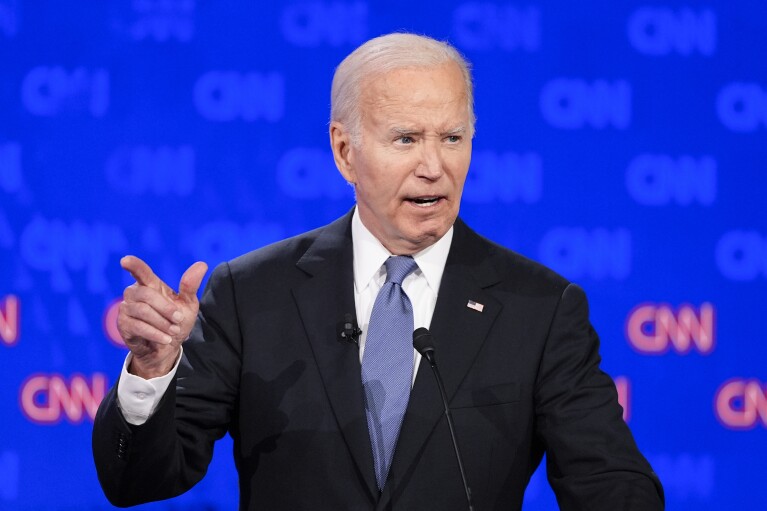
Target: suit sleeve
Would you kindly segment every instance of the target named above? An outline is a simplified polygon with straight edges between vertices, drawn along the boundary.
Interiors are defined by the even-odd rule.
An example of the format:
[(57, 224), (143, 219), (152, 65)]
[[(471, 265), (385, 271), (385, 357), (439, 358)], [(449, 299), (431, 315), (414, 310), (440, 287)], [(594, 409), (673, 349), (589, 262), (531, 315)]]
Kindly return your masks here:
[(600, 369), (599, 340), (590, 322), (587, 301), (581, 288), (571, 283), (563, 292), (548, 335), (536, 384), (535, 394), (537, 431), (546, 449), (548, 478), (562, 510), (618, 511), (623, 510), (662, 510), (664, 506), (663, 491), (660, 482), (638, 449), (631, 433), (624, 421), (613, 380)]
[(184, 352), (177, 372), (154, 414), (141, 426), (128, 425), (120, 411), (115, 386), (100, 405), (94, 424), (92, 447), (99, 480), (106, 496), (112, 504), (121, 507), (170, 498), (188, 490), (204, 476), (212, 456), (214, 442), (226, 433), (234, 415), (239, 384), (241, 339), (231, 275), (228, 265), (224, 263), (213, 272), (202, 298), (197, 322), (184, 346)]

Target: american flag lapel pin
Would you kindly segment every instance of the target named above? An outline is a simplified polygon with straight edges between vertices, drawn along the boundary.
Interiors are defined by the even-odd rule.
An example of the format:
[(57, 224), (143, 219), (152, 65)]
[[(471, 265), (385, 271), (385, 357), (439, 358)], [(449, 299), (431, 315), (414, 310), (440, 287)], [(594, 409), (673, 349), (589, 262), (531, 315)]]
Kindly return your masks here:
[(484, 307), (484, 305), (480, 303), (476, 302), (472, 300), (468, 300), (467, 307), (476, 311), (481, 312), (483, 311)]

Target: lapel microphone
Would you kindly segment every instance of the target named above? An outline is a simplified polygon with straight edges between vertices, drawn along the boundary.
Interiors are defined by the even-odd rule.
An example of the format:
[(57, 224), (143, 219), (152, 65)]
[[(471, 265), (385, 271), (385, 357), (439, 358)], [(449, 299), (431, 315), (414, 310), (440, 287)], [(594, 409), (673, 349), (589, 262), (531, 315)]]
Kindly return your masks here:
[(342, 323), (340, 333), (340, 341), (346, 342), (357, 345), (359, 348), (359, 337), (363, 331), (358, 327), (355, 316), (350, 313), (346, 313), (344, 316), (344, 320)]
[(449, 407), (446, 393), (442, 379), (436, 363), (435, 352), (435, 345), (433, 337), (428, 329), (421, 327), (414, 331), (413, 336), (413, 343), (414, 347), (429, 363), (434, 373), (438, 386), (444, 407), (444, 412), (449, 429), (464, 488), (468, 504), (468, 511), (474, 511), (472, 502), (471, 491), (467, 481), (459, 448), (456, 437), (451, 413)]

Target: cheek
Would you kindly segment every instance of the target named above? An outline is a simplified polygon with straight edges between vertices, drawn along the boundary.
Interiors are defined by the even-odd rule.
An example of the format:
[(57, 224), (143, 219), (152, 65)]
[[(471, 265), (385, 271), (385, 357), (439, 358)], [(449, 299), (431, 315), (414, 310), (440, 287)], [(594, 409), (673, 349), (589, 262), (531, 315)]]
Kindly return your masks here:
[(395, 162), (387, 161), (380, 164), (376, 169), (383, 169), (374, 172), (370, 172), (365, 176), (365, 183), (368, 194), (372, 200), (380, 204), (400, 202), (409, 172), (408, 167), (400, 162)]
[(448, 171), (450, 175), (450, 180), (453, 191), (460, 194), (461, 193), (467, 178), (468, 173), (468, 169), (462, 165), (458, 165), (451, 167)]
[(458, 187), (462, 187), (466, 180), (471, 162), (471, 152), (467, 154), (458, 154), (452, 163), (451, 167), (453, 170), (454, 181)]
[(395, 202), (398, 196), (396, 189), (391, 179), (386, 175), (379, 173), (361, 173), (358, 175), (357, 190), (358, 200), (365, 202), (376, 214), (385, 215), (389, 211), (393, 210), (396, 206)]

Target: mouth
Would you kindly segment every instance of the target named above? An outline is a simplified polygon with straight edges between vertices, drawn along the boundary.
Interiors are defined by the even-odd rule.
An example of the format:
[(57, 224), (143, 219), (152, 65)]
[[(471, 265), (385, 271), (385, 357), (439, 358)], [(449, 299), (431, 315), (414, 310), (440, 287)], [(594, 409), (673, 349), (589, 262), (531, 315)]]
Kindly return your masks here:
[(423, 208), (433, 207), (445, 198), (441, 196), (423, 196), (421, 197), (409, 198), (405, 200), (417, 206)]

